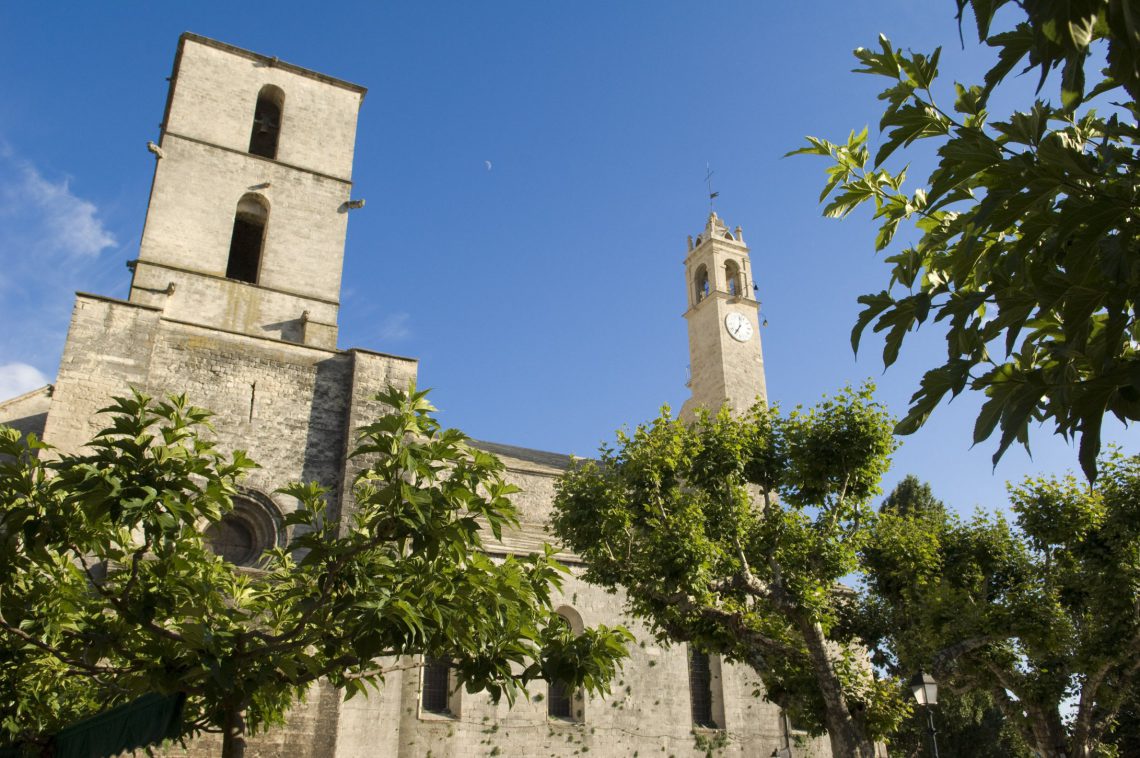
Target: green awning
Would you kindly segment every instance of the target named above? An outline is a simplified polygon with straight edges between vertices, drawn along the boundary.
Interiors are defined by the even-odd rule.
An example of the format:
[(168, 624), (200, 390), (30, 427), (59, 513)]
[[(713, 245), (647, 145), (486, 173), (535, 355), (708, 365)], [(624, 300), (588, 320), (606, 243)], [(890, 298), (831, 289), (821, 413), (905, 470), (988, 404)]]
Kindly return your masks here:
[[(158, 744), (165, 740), (177, 737), (180, 733), (181, 719), (185, 696), (182, 692), (169, 695), (147, 694), (133, 701), (85, 719), (62, 730), (50, 740), (52, 758), (108, 758), (124, 752)], [(19, 758), (27, 753), (21, 753), (21, 745), (9, 748), (0, 748), (0, 758)]]

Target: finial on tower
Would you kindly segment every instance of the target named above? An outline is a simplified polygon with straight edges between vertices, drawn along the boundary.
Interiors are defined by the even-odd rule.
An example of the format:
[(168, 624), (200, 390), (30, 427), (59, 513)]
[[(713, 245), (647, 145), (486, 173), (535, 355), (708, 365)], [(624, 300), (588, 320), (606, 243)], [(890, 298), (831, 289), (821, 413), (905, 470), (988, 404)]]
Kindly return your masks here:
[(709, 163), (706, 163), (706, 175), (705, 179), (707, 184), (708, 190), (709, 203), (710, 213), (713, 209), (713, 200), (719, 196), (719, 192), (713, 191), (711, 179), (714, 174)]
[(710, 211), (704, 233), (701, 235), (703, 239), (719, 239), (724, 238), (725, 233), (728, 231), (726, 226), (715, 211)]

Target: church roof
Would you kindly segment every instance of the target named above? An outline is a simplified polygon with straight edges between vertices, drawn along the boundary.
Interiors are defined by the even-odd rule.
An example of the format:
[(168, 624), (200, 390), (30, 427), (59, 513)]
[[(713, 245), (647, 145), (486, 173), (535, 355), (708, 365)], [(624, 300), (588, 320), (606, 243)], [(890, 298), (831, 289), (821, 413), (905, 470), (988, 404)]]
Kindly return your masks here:
[(491, 442), (472, 439), (469, 444), (481, 450), (503, 456), (560, 469), (568, 469), (571, 464), (572, 457), (569, 455)]

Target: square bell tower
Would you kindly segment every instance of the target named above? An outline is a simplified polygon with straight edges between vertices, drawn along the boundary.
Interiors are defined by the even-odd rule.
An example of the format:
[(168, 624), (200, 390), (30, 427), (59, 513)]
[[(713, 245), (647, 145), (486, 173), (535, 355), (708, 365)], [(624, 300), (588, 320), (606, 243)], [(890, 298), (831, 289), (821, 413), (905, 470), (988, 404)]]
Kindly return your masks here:
[(130, 290), (130, 302), (162, 309), (163, 318), (240, 334), (335, 349), (341, 277), (352, 182), (352, 165), (358, 112), (366, 91), (363, 87), (187, 32), (180, 38), (158, 145), (149, 145), (157, 161), (144, 230)]
[(692, 393), (682, 406), (681, 417), (690, 418), (700, 406), (714, 413), (726, 402), (734, 412), (743, 412), (758, 401), (767, 401), (763, 357), (758, 319), (759, 302), (755, 299), (749, 252), (740, 227), (731, 232), (714, 211), (709, 217), (705, 228), (695, 241), (690, 237), (688, 241), (685, 267), (689, 306), (684, 315), (688, 323), (691, 377), (688, 385)]

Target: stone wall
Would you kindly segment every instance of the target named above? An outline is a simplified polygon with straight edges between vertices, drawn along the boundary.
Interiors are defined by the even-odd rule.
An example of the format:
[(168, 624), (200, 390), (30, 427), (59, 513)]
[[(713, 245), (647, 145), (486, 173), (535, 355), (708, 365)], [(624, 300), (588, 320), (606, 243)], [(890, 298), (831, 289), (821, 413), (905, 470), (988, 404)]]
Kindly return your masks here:
[[(225, 151), (169, 134), (162, 145), (166, 157), (159, 160), (140, 252), (140, 260), (221, 277), (225, 276), (235, 213), (239, 200), (250, 191), (266, 199), (269, 209), (259, 282), (260, 286), (334, 304), (338, 301), (348, 213), (340, 206), (349, 199), (350, 183), (296, 170), (253, 155)], [(219, 307), (207, 299), (180, 297), (175, 300), (206, 309)], [(210, 321), (221, 328), (237, 328)], [(335, 309), (329, 319), (335, 324)]]
[(23, 435), (31, 433), (42, 436), (50, 404), (53, 389), (50, 384), (19, 396), (0, 402), (0, 425), (4, 425), (14, 428)]
[(212, 410), (215, 433), (223, 448), (243, 449), (262, 466), (249, 474), (244, 484), (275, 500), (285, 513), (294, 507), (273, 491), (291, 481), (317, 481), (339, 494), (346, 469), (345, 453), (352, 431), (380, 409), (369, 399), (390, 382), (404, 386), (416, 376), (416, 361), (364, 351), (323, 350), (270, 339), (261, 339), (163, 319), (156, 309), (82, 294), (77, 300), (45, 433), (61, 450), (75, 450), (101, 428), (96, 413), (112, 396), (126, 394), (133, 387), (152, 395), (186, 394), (193, 404)]
[(351, 180), (357, 117), (365, 92), (364, 88), (288, 64), (282, 65), (276, 58), (260, 55), (188, 33), (183, 35), (164, 126), (165, 130), (244, 153), (248, 150), (256, 100), (264, 85), (278, 85), (285, 95), (277, 161), (345, 180)]
[[(492, 703), (487, 695), (462, 693), (453, 698), (453, 716), (424, 713), (420, 707), (420, 670), (417, 666), (390, 674), (382, 689), (366, 698), (356, 698), (341, 705), (336, 758), (370, 758), (374, 756), (434, 758), (501, 755), (506, 756), (702, 756), (715, 744), (714, 756), (768, 756), (784, 744), (779, 709), (753, 693), (763, 689), (750, 669), (713, 659), (714, 710), (724, 730), (696, 729), (692, 726), (686, 645), (659, 643), (645, 626), (623, 615), (624, 598), (585, 583), (581, 578), (583, 567), (568, 553), (561, 554), (573, 571), (555, 597), (555, 607), (571, 608), (586, 626), (625, 624), (638, 638), (608, 697), (584, 697), (574, 705), (580, 716), (573, 722), (547, 717), (546, 684), (533, 684), (528, 697), (510, 705)], [(508, 479), (523, 489), (513, 499), (523, 520), (520, 531), (505, 534), (501, 543), (488, 538), (491, 553), (536, 551), (543, 541), (552, 541), (547, 525), (554, 494), (554, 483), (568, 457), (480, 442), (479, 446), (497, 453), (506, 465)], [(825, 740), (803, 740), (796, 756), (829, 756)]]

